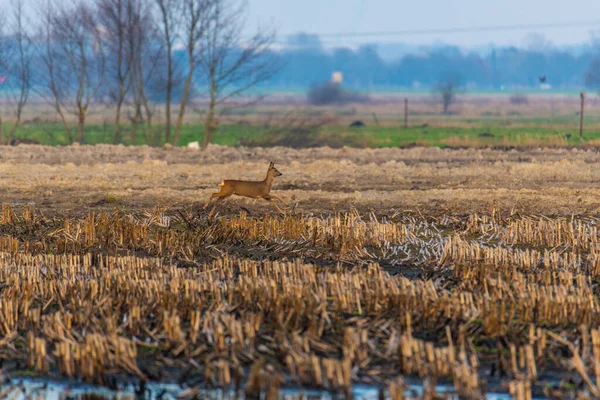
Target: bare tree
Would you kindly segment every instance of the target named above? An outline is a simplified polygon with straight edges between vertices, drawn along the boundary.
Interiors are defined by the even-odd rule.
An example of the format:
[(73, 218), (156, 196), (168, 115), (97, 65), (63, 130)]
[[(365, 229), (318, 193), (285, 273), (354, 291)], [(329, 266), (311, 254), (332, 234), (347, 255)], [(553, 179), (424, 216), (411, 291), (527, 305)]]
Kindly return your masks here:
[(183, 11), (184, 19), (182, 24), (184, 31), (184, 42), (188, 59), (188, 68), (179, 109), (174, 137), (173, 144), (177, 146), (180, 136), (184, 117), (186, 110), (187, 103), (190, 97), (196, 67), (199, 57), (198, 50), (203, 45), (202, 40), (208, 23), (211, 16), (211, 0), (185, 0), (183, 6)]
[(464, 91), (461, 85), (461, 81), (460, 76), (456, 73), (444, 73), (434, 88), (434, 92), (440, 96), (442, 102), (443, 108), (443, 113), (448, 113), (449, 107), (454, 101), (458, 93), (464, 92)]
[(4, 65), (4, 61), (6, 60), (6, 31), (5, 33), (6, 17), (4, 13), (0, 15), (0, 65)]
[(165, 85), (165, 116), (166, 120), (165, 133), (165, 142), (169, 143), (171, 139), (171, 108), (173, 92), (176, 79), (176, 68), (174, 56), (174, 48), (180, 26), (182, 13), (181, 10), (181, 0), (155, 0), (159, 13), (160, 27), (165, 47), (167, 66), (167, 73)]
[(587, 87), (597, 90), (600, 89), (600, 58), (593, 58), (584, 76), (584, 82)]
[(96, 5), (98, 22), (104, 31), (103, 43), (106, 54), (106, 89), (109, 100), (115, 103), (115, 129), (113, 143), (121, 142), (121, 126), (122, 108), (125, 102), (127, 94), (132, 86), (131, 73), (133, 61), (133, 55), (128, 49), (128, 26), (135, 8), (135, 0), (98, 0)]
[[(6, 33), (4, 32), (5, 24), (6, 17), (3, 13), (0, 17), (0, 68), (5, 68), (6, 64), (9, 59), (7, 52), (6, 39)], [(0, 141), (2, 141), (4, 137), (2, 116), (0, 113)], [(0, 94), (4, 88), (4, 83), (6, 78), (4, 75), (0, 75)]]
[(245, 26), (246, 4), (237, 0), (212, 0), (210, 18), (206, 26), (199, 51), (199, 63), (208, 87), (208, 111), (204, 122), (205, 126), (202, 147), (206, 148), (212, 141), (213, 134), (216, 129), (215, 113), (216, 107), (229, 99), (242, 93), (271, 77), (278, 68), (278, 64), (270, 50), (275, 38), (274, 32), (267, 30), (259, 30), (247, 40), (243, 40), (242, 33)]
[(50, 0), (46, 0), (46, 4), (40, 4), (39, 8), (41, 12), (40, 19), (41, 28), (38, 37), (40, 57), (39, 58), (41, 65), (37, 69), (46, 73), (38, 75), (37, 89), (36, 91), (50, 103), (51, 103), (64, 125), (69, 142), (73, 143), (72, 129), (62, 105), (62, 99), (63, 95), (58, 77), (59, 77), (59, 66), (58, 53), (56, 49), (52, 26), (54, 19), (54, 9)]
[[(8, 131), (7, 141), (10, 142), (14, 137), (15, 133), (21, 122), (24, 109), (28, 101), (31, 88), (31, 68), (33, 55), (32, 46), (32, 41), (26, 26), (24, 0), (13, 0), (11, 3), (12, 13), (9, 24), (11, 31), (6, 37), (4, 49), (6, 57), (3, 63), (8, 75), (2, 78), (3, 90), (7, 104), (14, 116), (14, 119)], [(4, 136), (1, 128), (0, 131), (0, 141), (4, 141)]]
[(128, 53), (130, 54), (132, 61), (131, 73), (133, 114), (130, 118), (132, 125), (130, 136), (131, 143), (135, 145), (138, 128), (141, 128), (147, 143), (152, 143), (155, 138), (155, 127), (153, 123), (153, 118), (157, 108), (151, 101), (152, 90), (159, 86), (159, 91), (163, 89), (161, 78), (157, 78), (157, 71), (163, 59), (164, 50), (160, 38), (162, 36), (154, 22), (149, 4), (143, 0), (132, 0), (128, 9), (127, 16)]
[(43, 84), (39, 90), (41, 95), (45, 97), (54, 107), (65, 127), (70, 142), (74, 141), (72, 128), (67, 117), (67, 113), (75, 116), (77, 120), (77, 141), (82, 143), (86, 117), (89, 107), (99, 91), (103, 82), (104, 70), (104, 57), (101, 37), (102, 32), (98, 27), (90, 7), (82, 0), (73, 0), (67, 4), (61, 2), (52, 4), (49, 0), (42, 9), (43, 13), (43, 27), (40, 35), (44, 45), (41, 58), (46, 74)]

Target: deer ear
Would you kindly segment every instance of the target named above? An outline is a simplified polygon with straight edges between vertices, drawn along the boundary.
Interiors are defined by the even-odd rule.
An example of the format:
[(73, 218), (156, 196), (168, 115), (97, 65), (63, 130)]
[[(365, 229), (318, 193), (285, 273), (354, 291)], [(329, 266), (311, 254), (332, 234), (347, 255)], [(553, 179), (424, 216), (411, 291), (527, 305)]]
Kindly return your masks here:
[(271, 168), (275, 165), (273, 164), (275, 163), (271, 162), (270, 161), (269, 168)]

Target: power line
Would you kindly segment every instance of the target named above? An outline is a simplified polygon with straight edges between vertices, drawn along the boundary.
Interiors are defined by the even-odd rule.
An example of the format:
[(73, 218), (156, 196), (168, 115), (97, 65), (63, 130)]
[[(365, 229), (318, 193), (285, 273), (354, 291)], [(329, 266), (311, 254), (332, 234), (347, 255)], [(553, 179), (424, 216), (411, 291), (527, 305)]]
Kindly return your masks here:
[(581, 21), (561, 22), (538, 24), (521, 24), (498, 26), (461, 27), (447, 28), (420, 29), (410, 30), (388, 31), (354, 32), (320, 33), (310, 33), (323, 37), (365, 37), (388, 36), (418, 35), (437, 34), (449, 34), (477, 32), (521, 30), (528, 29), (561, 28), (575, 27), (598, 26), (600, 29), (600, 20), (595, 21)]

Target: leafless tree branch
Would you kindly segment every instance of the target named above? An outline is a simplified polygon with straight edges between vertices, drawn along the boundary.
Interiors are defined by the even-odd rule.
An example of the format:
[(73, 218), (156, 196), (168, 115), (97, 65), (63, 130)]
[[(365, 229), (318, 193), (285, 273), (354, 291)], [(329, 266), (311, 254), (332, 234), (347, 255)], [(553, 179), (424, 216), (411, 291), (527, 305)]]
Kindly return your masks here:
[(1, 26), (9, 26), (9, 32), (0, 32), (0, 64), (3, 70), (8, 71), (2, 77), (0, 83), (0, 90), (10, 110), (14, 117), (10, 124), (7, 137), (4, 138), (3, 128), (0, 128), (0, 142), (10, 142), (14, 137), (15, 133), (21, 122), (23, 111), (28, 101), (31, 87), (31, 67), (33, 54), (31, 50), (31, 38), (28, 31), (23, 0), (11, 0), (11, 14), (4, 22), (0, 21)]
[(39, 33), (45, 44), (41, 57), (45, 68), (46, 76), (39, 90), (53, 105), (64, 124), (70, 141), (73, 141), (73, 133), (66, 116), (67, 112), (77, 118), (77, 141), (82, 143), (86, 117), (89, 107), (96, 98), (103, 84), (105, 65), (105, 58), (101, 31), (92, 10), (88, 3), (83, 0), (71, 0), (71, 2), (54, 4), (48, 1), (43, 7), (44, 29)]
[(278, 70), (279, 64), (270, 50), (275, 38), (275, 33), (269, 29), (260, 29), (248, 40), (243, 40), (243, 32), (245, 25), (245, 3), (234, 0), (211, 0), (211, 13), (200, 48), (199, 65), (208, 86), (209, 105), (205, 123), (203, 142), (203, 149), (211, 143), (216, 126), (215, 121), (215, 108), (231, 98), (246, 92), (251, 88), (268, 79)]
[(187, 106), (193, 87), (195, 72), (200, 55), (198, 51), (201, 47), (205, 32), (210, 21), (211, 14), (211, 2), (214, 0), (185, 0), (183, 4), (183, 13), (184, 17), (182, 26), (183, 30), (182, 34), (188, 59), (188, 69), (176, 124), (176, 129), (173, 142), (176, 146), (180, 137), (183, 121)]
[(96, 12), (99, 24), (103, 33), (102, 39), (106, 53), (106, 83), (104, 91), (116, 108), (115, 113), (115, 129), (113, 143), (121, 142), (121, 125), (122, 109), (127, 95), (130, 91), (132, 86), (131, 72), (133, 63), (133, 54), (128, 51), (128, 20), (135, 6), (135, 0), (96, 0)]
[(133, 114), (130, 118), (132, 125), (130, 140), (133, 145), (136, 141), (136, 135), (139, 127), (146, 138), (147, 143), (153, 143), (155, 139), (156, 128), (153, 123), (156, 112), (156, 105), (152, 104), (151, 97), (149, 93), (157, 80), (156, 76), (164, 51), (164, 47), (159, 30), (154, 21), (150, 5), (146, 0), (131, 0), (127, 21), (128, 43), (128, 51), (132, 59), (132, 65), (131, 69)]
[(163, 41), (165, 46), (167, 66), (167, 73), (165, 85), (165, 116), (166, 120), (165, 133), (165, 141), (168, 143), (171, 139), (171, 121), (172, 117), (171, 112), (173, 93), (173, 89), (177, 79), (177, 66), (175, 61), (174, 52), (175, 44), (179, 36), (179, 31), (181, 27), (182, 13), (182, 0), (155, 0), (159, 13), (159, 24)]

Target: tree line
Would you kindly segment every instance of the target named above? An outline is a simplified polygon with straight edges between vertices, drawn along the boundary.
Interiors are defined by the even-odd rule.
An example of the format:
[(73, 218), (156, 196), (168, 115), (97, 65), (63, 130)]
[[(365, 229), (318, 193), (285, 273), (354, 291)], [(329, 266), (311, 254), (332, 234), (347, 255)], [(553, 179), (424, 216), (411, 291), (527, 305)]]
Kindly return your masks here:
[(578, 87), (600, 83), (600, 78), (590, 80), (589, 74), (599, 70), (600, 61), (594, 62), (600, 54), (599, 45), (590, 47), (577, 53), (557, 48), (524, 49), (513, 47), (496, 48), (484, 54), (462, 50), (455, 46), (441, 46), (417, 53), (408, 54), (393, 61), (384, 61), (380, 56), (375, 45), (364, 45), (355, 50), (344, 48), (324, 49), (316, 35), (300, 34), (288, 38), (287, 42), (288, 48), (280, 53), (284, 67), (266, 84), (278, 86), (296, 86), (307, 87), (316, 82), (321, 82), (330, 79), (332, 71), (338, 70), (344, 73), (344, 86), (359, 89), (387, 87), (412, 88), (410, 87), (435, 88), (449, 74), (455, 75), (466, 85), (487, 89), (498, 89), (502, 86), (517, 86), (530, 87), (539, 85), (538, 78), (544, 75), (548, 77), (548, 82), (554, 87)]
[(35, 3), (35, 12), (28, 0), (13, 0), (9, 11), (0, 16), (0, 89), (14, 115), (9, 124), (0, 124), (0, 139), (5, 142), (13, 138), (29, 99), (35, 93), (53, 108), (63, 125), (70, 142), (82, 142), (88, 114), (109, 106), (113, 110), (114, 142), (120, 143), (126, 133), (133, 144), (139, 134), (149, 138), (161, 136), (164, 142), (176, 145), (180, 138), (184, 117), (193, 99), (205, 98), (207, 103), (204, 121), (203, 148), (210, 143), (216, 127), (215, 109), (225, 101), (270, 78), (277, 69), (276, 53), (269, 51), (276, 36), (271, 28), (259, 28), (249, 35), (245, 29), (246, 4), (237, 0), (68, 0), (61, 2), (45, 0)]
[(470, 85), (487, 88), (515, 85), (537, 86), (539, 76), (545, 75), (554, 87), (590, 86), (600, 88), (600, 44), (578, 53), (549, 48), (531, 49), (499, 48), (484, 55), (445, 45), (419, 54), (408, 54), (392, 62), (385, 62), (372, 44), (353, 50), (348, 48), (324, 49), (316, 35), (297, 34), (287, 37), (282, 49), (274, 50), (275, 32), (268, 27), (249, 32), (246, 28), (247, 9), (243, 0), (19, 0), (11, 0), (10, 7), (0, 14), (0, 97), (13, 116), (9, 121), (0, 121), (0, 143), (12, 140), (22, 120), (23, 112), (33, 96), (43, 99), (56, 113), (70, 142), (82, 142), (84, 130), (90, 114), (108, 110), (112, 113), (112, 141), (119, 144), (126, 138), (133, 144), (141, 135), (148, 144), (157, 141), (178, 145), (185, 115), (191, 110), (202, 114), (204, 126), (202, 144), (205, 148), (211, 141), (218, 124), (217, 109), (229, 100), (255, 87), (309, 87), (330, 80), (332, 71), (343, 71), (344, 86), (355, 89), (386, 87), (423, 87), (444, 92), (452, 75), (452, 87)]

